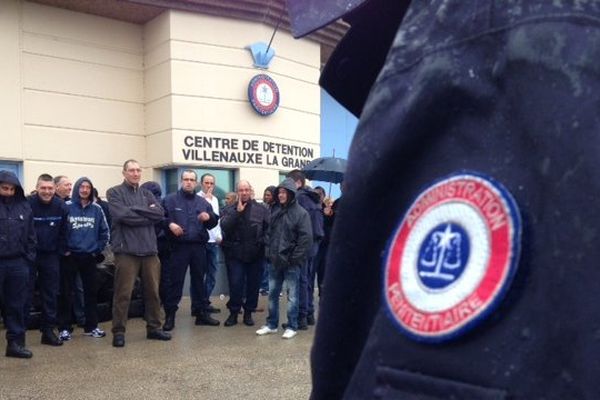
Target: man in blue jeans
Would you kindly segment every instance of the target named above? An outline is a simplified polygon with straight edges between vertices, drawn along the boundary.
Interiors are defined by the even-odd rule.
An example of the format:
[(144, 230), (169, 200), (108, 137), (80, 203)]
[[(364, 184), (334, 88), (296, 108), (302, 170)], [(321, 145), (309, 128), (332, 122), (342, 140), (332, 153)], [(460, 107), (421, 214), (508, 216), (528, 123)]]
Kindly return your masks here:
[(278, 187), (278, 197), (279, 203), (273, 210), (266, 240), (266, 255), (271, 264), (269, 271), (269, 311), (266, 324), (255, 332), (260, 336), (277, 332), (279, 321), (279, 296), (284, 281), (289, 290), (287, 309), (287, 325), (282, 338), (290, 339), (297, 335), (299, 303), (298, 298), (300, 268), (307, 260), (312, 243), (312, 230), (309, 213), (296, 202), (296, 185), (292, 179), (286, 178)]

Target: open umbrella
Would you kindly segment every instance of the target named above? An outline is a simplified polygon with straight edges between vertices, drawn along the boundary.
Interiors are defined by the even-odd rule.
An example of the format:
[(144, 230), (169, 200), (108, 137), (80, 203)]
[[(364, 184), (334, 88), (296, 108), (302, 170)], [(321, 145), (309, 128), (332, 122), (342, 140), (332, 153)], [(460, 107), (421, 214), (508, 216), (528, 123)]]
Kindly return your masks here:
[(343, 180), (345, 171), (346, 171), (347, 160), (335, 157), (322, 157), (314, 160), (305, 166), (302, 170), (307, 178), (311, 180), (315, 180), (333, 183), (341, 183)]

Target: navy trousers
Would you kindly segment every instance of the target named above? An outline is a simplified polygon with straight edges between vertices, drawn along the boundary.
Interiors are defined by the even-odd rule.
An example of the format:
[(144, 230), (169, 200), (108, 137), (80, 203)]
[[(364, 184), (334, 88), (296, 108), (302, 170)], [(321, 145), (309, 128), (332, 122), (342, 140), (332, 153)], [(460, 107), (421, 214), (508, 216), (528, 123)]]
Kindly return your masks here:
[(174, 243), (172, 247), (170, 261), (169, 259), (170, 277), (171, 281), (167, 294), (166, 299), (163, 305), (165, 312), (176, 312), (182, 296), (184, 282), (186, 273), (189, 265), (190, 271), (190, 278), (198, 292), (199, 298), (202, 298), (204, 290), (203, 279), (206, 267), (206, 249), (204, 244), (198, 243)]
[(30, 273), (27, 292), (27, 298), (24, 309), (24, 315), (27, 326), (28, 319), (37, 282), (37, 287), (39, 291), (39, 296), (41, 307), (41, 312), (40, 329), (56, 328), (57, 324), (58, 292), (59, 292), (60, 276), (59, 255), (55, 253), (44, 253), (38, 252), (36, 258), (35, 262), (30, 268)]
[(29, 276), (29, 267), (27, 261), (21, 258), (15, 258), (13, 259), (0, 259), (0, 292), (2, 296), (1, 303), (4, 310), (3, 315), (7, 341), (11, 342), (15, 341), (24, 343), (26, 330), (24, 316), (24, 305), (26, 301)]

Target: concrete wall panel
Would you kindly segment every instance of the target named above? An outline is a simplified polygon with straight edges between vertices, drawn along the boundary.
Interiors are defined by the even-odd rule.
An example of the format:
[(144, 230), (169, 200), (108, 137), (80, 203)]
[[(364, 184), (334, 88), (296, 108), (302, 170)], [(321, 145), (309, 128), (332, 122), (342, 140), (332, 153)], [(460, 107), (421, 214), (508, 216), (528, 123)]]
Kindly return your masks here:
[(23, 84), (25, 88), (54, 92), (73, 94), (89, 97), (94, 97), (142, 103), (144, 99), (142, 82), (143, 74), (141, 70), (137, 70), (118, 68), (102, 65), (86, 63), (51, 57), (23, 54), (23, 74), (24, 80)]
[(86, 45), (139, 52), (143, 45), (142, 36), (142, 27), (138, 25), (62, 9), (23, 1), (23, 31), (57, 38), (61, 38), (80, 43), (85, 43)]
[(270, 136), (311, 143), (319, 143), (320, 137), (319, 129), (320, 121), (319, 115), (305, 113), (289, 109), (279, 109), (276, 113), (266, 117), (261, 116), (255, 112), (247, 101), (232, 101), (184, 96), (173, 96), (173, 128), (178, 129), (252, 134)]
[(29, 125), (39, 125), (60, 128), (88, 130), (135, 135), (144, 135), (144, 120), (143, 105), (139, 104), (82, 97), (35, 91), (24, 91), (24, 124)]
[(91, 164), (119, 166), (125, 160), (131, 158), (144, 160), (146, 155), (145, 141), (144, 137), (138, 136), (109, 134), (97, 132), (70, 130), (42, 127), (26, 126), (24, 130), (24, 155), (26, 159), (51, 162), (55, 160), (60, 160), (67, 163), (79, 163), (83, 162)]
[(19, 26), (20, 12), (20, 3), (12, 0), (0, 1), (0, 55), (0, 75), (3, 79), (0, 79), (0, 133), (2, 140), (2, 149), (0, 153), (0, 159), (22, 159), (22, 145), (21, 128), (22, 124), (21, 101), (20, 45), (20, 30)]

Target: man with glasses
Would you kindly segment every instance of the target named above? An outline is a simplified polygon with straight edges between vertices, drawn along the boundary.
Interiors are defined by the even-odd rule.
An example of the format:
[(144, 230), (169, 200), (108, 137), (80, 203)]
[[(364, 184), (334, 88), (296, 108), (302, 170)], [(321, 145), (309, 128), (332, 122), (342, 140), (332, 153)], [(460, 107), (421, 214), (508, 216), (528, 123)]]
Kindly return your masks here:
[[(195, 288), (199, 289), (199, 298), (203, 299), (204, 293), (203, 276), (206, 269), (206, 244), (209, 238), (208, 230), (213, 228), (217, 225), (218, 217), (213, 211), (212, 206), (203, 198), (196, 195), (197, 176), (194, 170), (184, 170), (181, 175), (181, 185), (180, 190), (167, 196), (164, 201), (167, 233), (170, 237), (172, 245), (169, 265), (171, 269), (171, 279), (164, 306), (166, 317), (163, 329), (170, 332), (175, 326), (175, 317), (181, 297), (186, 273), (189, 264), (190, 270), (190, 276)], [(195, 324), (200, 325), (218, 326), (221, 322), (212, 318), (205, 310), (201, 309), (197, 313)]]

